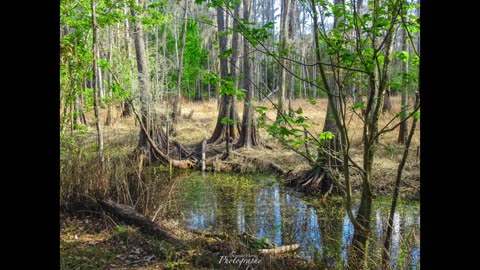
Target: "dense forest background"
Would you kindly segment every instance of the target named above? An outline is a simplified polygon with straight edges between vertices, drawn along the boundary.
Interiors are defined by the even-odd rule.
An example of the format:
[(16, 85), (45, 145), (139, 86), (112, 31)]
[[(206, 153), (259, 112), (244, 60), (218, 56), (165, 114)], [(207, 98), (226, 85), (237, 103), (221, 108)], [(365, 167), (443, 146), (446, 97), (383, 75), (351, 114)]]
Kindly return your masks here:
[[(345, 212), (355, 228), (347, 267), (351, 269), (369, 269), (369, 242), (371, 237), (373, 202), (377, 194), (392, 199), (378, 264), (384, 269), (390, 268), (390, 250), (395, 212), (400, 198), (419, 199), (420, 147), (419, 133), (420, 105), (419, 71), (420, 59), (420, 2), (412, 0), (331, 0), (211, 0), (154, 1), (138, 0), (62, 0), (60, 6), (60, 203), (62, 211), (70, 213), (99, 204), (105, 207), (107, 199), (128, 206), (154, 220), (160, 212), (149, 209), (154, 201), (147, 175), (150, 168), (158, 168), (171, 176), (188, 170), (276, 173), (284, 184), (328, 203), (329, 197), (341, 197)], [(158, 192), (166, 197), (173, 188), (164, 186)], [(163, 233), (163, 238), (178, 242), (176, 237)]]

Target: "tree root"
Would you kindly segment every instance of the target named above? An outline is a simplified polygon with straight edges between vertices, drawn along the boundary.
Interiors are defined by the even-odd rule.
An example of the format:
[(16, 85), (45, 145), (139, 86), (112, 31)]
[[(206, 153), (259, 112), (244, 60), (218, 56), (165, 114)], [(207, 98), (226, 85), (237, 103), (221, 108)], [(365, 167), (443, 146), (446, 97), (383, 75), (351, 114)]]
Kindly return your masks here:
[(323, 199), (326, 201), (326, 199), (332, 192), (336, 194), (339, 190), (329, 172), (320, 167), (315, 167), (311, 169), (303, 172), (298, 175), (290, 177), (285, 179), (284, 182), (286, 186), (295, 187), (310, 194), (315, 194), (319, 193), (324, 195)]
[(195, 150), (191, 151), (188, 151), (183, 145), (176, 141), (171, 141), (173, 145), (177, 146), (179, 158), (180, 160), (184, 159), (191, 158), (195, 161), (197, 161), (197, 158), (195, 158), (196, 151)]
[(205, 163), (207, 168), (212, 168), (215, 172), (226, 171), (233, 171), (242, 173), (251, 172), (272, 172), (278, 175), (285, 175), (286, 171), (282, 167), (275, 163), (271, 161), (249, 156), (244, 155), (239, 153), (235, 151), (230, 151), (228, 157), (225, 152), (220, 152), (214, 149), (209, 149), (210, 154), (214, 153), (214, 155), (207, 156)]
[[(167, 147), (167, 154), (168, 152), (168, 140), (165, 135), (162, 128), (158, 126), (155, 132), (150, 132), (146, 128), (140, 117), (135, 110), (132, 104), (133, 111), (136, 117), (139, 122), (144, 135), (148, 142), (138, 147), (137, 150), (144, 150), (150, 161), (153, 153), (159, 156), (155, 159), (160, 159), (164, 161), (169, 162), (174, 168), (184, 170), (194, 166), (197, 162), (189, 159), (181, 160), (177, 160), (172, 158), (163, 151), (158, 145), (162, 146)], [(179, 156), (181, 156), (183, 151), (187, 152), (186, 150), (180, 143), (176, 142), (175, 146), (176, 145), (180, 150)], [(157, 142), (156, 142), (151, 138), (156, 136)]]

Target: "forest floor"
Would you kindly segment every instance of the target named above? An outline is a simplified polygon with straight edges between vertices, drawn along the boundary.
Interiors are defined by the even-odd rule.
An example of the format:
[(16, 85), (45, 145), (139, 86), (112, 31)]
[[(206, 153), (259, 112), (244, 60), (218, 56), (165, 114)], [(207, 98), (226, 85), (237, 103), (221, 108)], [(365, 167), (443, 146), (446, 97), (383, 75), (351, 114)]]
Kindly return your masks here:
[(154, 269), (279, 269), (312, 269), (313, 264), (298, 258), (290, 253), (280, 257), (257, 256), (261, 260), (261, 264), (253, 264), (254, 268), (248, 268), (245, 264), (240, 268), (238, 264), (228, 265), (219, 263), (221, 258), (230, 254), (253, 254), (252, 251), (246, 251), (244, 247), (238, 244), (238, 239), (220, 239), (214, 236), (198, 235), (179, 229), (175, 221), (165, 221), (161, 223), (177, 235), (182, 235), (182, 239), (186, 239), (188, 243), (184, 248), (175, 248), (169, 243), (140, 232), (136, 227), (124, 225), (118, 225), (104, 216), (88, 215), (61, 217), (60, 250), (60, 269), (137, 269), (141, 270)]
[[(60, 233), (61, 269), (68, 269), (209, 269), (215, 263), (211, 256), (212, 250), (219, 249), (209, 239), (204, 238), (186, 250), (174, 249), (167, 243), (141, 233), (134, 227), (118, 225), (104, 216), (93, 214), (69, 215), (62, 212)], [(82, 136), (75, 136), (65, 149), (70, 149), (61, 156), (61, 203), (65, 202), (75, 188), (89, 189), (98, 184), (91, 180), (99, 175), (91, 168), (96, 165), (87, 159), (80, 164), (81, 157), (95, 155), (96, 130), (92, 125)], [(238, 159), (237, 165), (234, 156), (228, 161), (242, 172), (265, 172), (268, 168), (260, 165), (272, 162), (279, 165), (286, 171), (299, 172), (309, 168), (304, 159), (292, 151), (286, 149), (281, 145), (263, 129), (258, 129), (263, 142), (271, 148), (251, 149), (238, 149), (234, 151), (257, 161), (249, 163), (242, 159)], [(217, 120), (217, 105), (215, 101), (209, 102), (190, 102), (182, 105), (182, 115), (177, 127), (176, 136), (170, 137), (190, 149), (212, 134)], [(115, 111), (113, 125), (104, 127), (105, 154), (116, 179), (120, 173), (115, 164), (127, 164), (126, 157), (137, 146), (139, 127), (135, 122), (134, 117), (124, 118), (118, 117), (119, 111)], [(381, 135), (373, 169), (373, 192), (377, 195), (391, 196), (398, 165), (403, 153), (403, 146), (396, 143), (398, 130)], [(411, 150), (403, 173), (401, 197), (419, 199), (420, 188), (419, 125), (412, 143)], [(295, 100), (291, 106), (295, 110), (301, 107), (304, 115), (309, 117), (312, 124), (312, 133), (321, 133), (326, 113), (326, 100), (318, 100), (315, 106), (304, 100)], [(349, 127), (352, 144), (351, 152), (353, 160), (362, 163), (361, 120), (353, 114)], [(392, 111), (384, 114), (380, 120), (380, 128), (400, 110), (399, 97), (392, 97)], [(300, 269), (307, 266), (300, 266), (298, 261), (273, 262), (277, 269)], [(361, 190), (361, 180), (358, 174), (352, 176), (354, 192)], [(225, 145), (210, 146), (206, 157), (222, 151)], [(114, 187), (120, 190), (123, 183), (110, 183), (110, 188)], [(243, 109), (243, 103), (239, 103), (237, 109), (241, 117)], [(219, 166), (215, 170), (229, 170), (228, 166)], [(266, 114), (271, 119), (276, 119), (273, 111)], [(162, 111), (164, 107), (159, 104), (158, 111)], [(91, 115), (87, 114), (87, 120), (91, 122)], [(263, 106), (272, 107), (267, 102)]]

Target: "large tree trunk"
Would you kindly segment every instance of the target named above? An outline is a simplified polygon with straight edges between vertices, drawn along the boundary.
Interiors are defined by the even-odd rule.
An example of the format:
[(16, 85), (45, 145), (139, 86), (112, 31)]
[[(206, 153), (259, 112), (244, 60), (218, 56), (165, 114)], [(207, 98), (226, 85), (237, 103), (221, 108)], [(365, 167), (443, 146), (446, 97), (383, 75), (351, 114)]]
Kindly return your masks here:
[[(288, 40), (293, 40), (295, 39), (296, 31), (296, 16), (297, 18), (296, 9), (296, 1), (291, 1), (291, 6), (289, 7), (288, 22)], [(294, 95), (295, 77), (291, 74), (289, 73), (286, 80), (290, 82), (288, 93), (288, 112), (290, 116), (293, 116), (292, 101), (294, 99)], [(294, 64), (295, 63), (291, 62), (290, 67), (291, 72), (295, 72), (294, 69)], [(295, 58), (295, 52), (289, 52), (290, 58), (296, 59)]]
[(387, 89), (386, 93), (385, 94), (385, 98), (383, 107), (382, 112), (387, 112), (391, 110), (391, 98), (390, 89)]
[[(126, 18), (124, 22), (125, 30), (125, 50), (128, 61), (126, 61), (130, 63), (129, 68), (129, 77), (133, 79), (133, 57), (131, 57), (130, 36), (131, 30), (128, 18)], [(125, 118), (131, 116), (131, 111), (130, 104), (127, 100), (122, 103), (122, 108), (121, 117)], [(128, 4), (125, 4), (124, 11), (124, 16), (128, 15)], [(130, 89), (133, 89), (133, 80), (130, 80)]]
[[(107, 108), (107, 114), (105, 122), (105, 125), (109, 126), (112, 125), (113, 119), (112, 113), (113, 101), (113, 96), (111, 84), (112, 84), (112, 77), (111, 73), (108, 73), (107, 77), (108, 85), (107, 93), (108, 97)], [(108, 33), (109, 46), (108, 57), (108, 62), (112, 64), (113, 46), (114, 43), (113, 38), (113, 32), (110, 26)]]
[[(141, 112), (139, 117), (140, 125), (139, 142), (136, 150), (141, 154), (144, 154), (149, 162), (158, 161), (169, 161), (169, 156), (163, 153), (163, 149), (167, 147), (168, 142), (165, 133), (159, 124), (152, 125), (154, 118), (150, 112), (150, 107), (152, 99), (151, 96), (148, 72), (148, 64), (146, 54), (145, 40), (143, 30), (143, 25), (139, 19), (135, 24), (134, 35), (135, 47), (137, 62), (138, 75), (140, 98), (141, 108)], [(131, 8), (131, 15), (137, 18), (137, 15), (134, 8)], [(136, 0), (135, 3), (138, 6), (142, 6), (142, 0)], [(160, 154), (158, 150), (162, 152)]]
[[(149, 83), (148, 74), (148, 66), (145, 48), (143, 28), (141, 21), (137, 20), (134, 26), (134, 39), (137, 63), (138, 75), (139, 90), (140, 94), (141, 112), (141, 121), (146, 128), (147, 131), (151, 130), (150, 125), (149, 105), (151, 100), (150, 95)], [(149, 148), (148, 141), (147, 141), (145, 132), (141, 128), (140, 130), (138, 146), (140, 148)], [(135, 10), (131, 7), (131, 16), (137, 17)], [(141, 5), (142, 0), (136, 0), (135, 3), (137, 6)]]
[[(238, 80), (237, 76), (239, 72), (240, 67), (239, 66), (239, 61), (238, 57), (240, 48), (239, 46), (240, 36), (238, 32), (239, 31), (234, 31), (232, 35), (232, 39), (231, 43), (233, 51), (233, 52), (230, 59), (230, 76), (236, 79), (234, 83), (236, 88), (238, 88)], [(234, 16), (235, 18), (239, 18), (240, 8), (240, 2), (235, 3)], [(236, 19), (233, 19), (233, 23), (232, 26), (234, 30), (238, 27), (238, 23)]]
[[(286, 88), (286, 70), (285, 72), (286, 63), (285, 56), (281, 54), (280, 59), (279, 71), (278, 92), (277, 117), (278, 120), (285, 114), (285, 110)], [(282, 4), (281, 31), (281, 46), (280, 48), (282, 51), (288, 48), (288, 27), (289, 15), (288, 17), (289, 12), (290, 0), (282, 0)]]
[[(238, 121), (238, 114), (236, 108), (236, 103), (233, 95), (222, 95), (221, 100), (216, 126), (212, 135), (207, 142), (210, 143), (220, 143), (227, 139), (232, 142), (237, 139), (239, 132), (240, 127)], [(225, 32), (225, 23), (224, 12), (221, 7), (217, 7), (217, 20), (219, 37), (219, 45), (220, 53), (224, 52), (227, 48), (227, 36), (219, 33)], [(228, 62), (227, 58), (220, 58), (220, 71), (221, 79), (225, 80), (228, 76)], [(234, 124), (222, 123), (222, 119), (227, 118), (234, 120)]]
[[(232, 46), (233, 52), (230, 61), (231, 66), (230, 70), (230, 74), (234, 79), (234, 85), (238, 90), (239, 84), (239, 80), (237, 76), (240, 69), (238, 56), (240, 51), (240, 46), (239, 44), (240, 40), (240, 36), (238, 32), (234, 31), (232, 38)], [(229, 132), (232, 136), (232, 141), (237, 139), (239, 135), (240, 131), (240, 119), (237, 110), (236, 111), (237, 105), (237, 97), (233, 95), (232, 99), (232, 103), (230, 109), (230, 118), (236, 122), (233, 124), (229, 124), (230, 130)], [(234, 17), (239, 19), (240, 15), (240, 2), (238, 2), (235, 7), (234, 12)], [(232, 18), (233, 22), (233, 29), (237, 29), (235, 28), (238, 27), (238, 21)]]
[[(322, 166), (330, 167), (335, 169), (339, 169), (342, 167), (342, 163), (337, 153), (341, 153), (340, 144), (340, 136), (336, 125), (335, 120), (332, 116), (333, 112), (332, 113), (333, 107), (330, 101), (327, 106), (327, 110), (324, 123), (323, 132), (330, 132), (335, 136), (328, 143), (326, 151), (328, 151), (331, 153), (327, 153), (323, 151), (319, 154), (319, 158), (322, 159), (321, 163), (323, 163)], [(341, 91), (338, 86), (336, 80), (341, 80), (341, 78), (335, 78), (335, 71), (332, 66), (332, 76), (328, 80), (329, 88), (332, 93), (336, 108), (340, 108), (341, 97), (339, 97)], [(335, 17), (334, 20), (333, 29), (335, 29), (339, 23), (343, 18), (339, 18)], [(342, 0), (335, 0), (334, 3), (336, 7), (342, 4)], [(339, 72), (337, 75), (338, 76), (342, 75)]]
[[(402, 90), (401, 97), (400, 118), (401, 120), (405, 119), (406, 115), (406, 107), (408, 103), (407, 95), (408, 91), (408, 83), (407, 78), (408, 66), (407, 62), (402, 61)], [(397, 142), (400, 144), (405, 144), (407, 137), (407, 121), (403, 121), (399, 127), (399, 134)], [(407, 37), (407, 32), (402, 27), (402, 51), (407, 52), (408, 48)]]
[(312, 77), (314, 82), (315, 82), (312, 87), (313, 89), (313, 94), (312, 92), (313, 97), (312, 97), (314, 100), (317, 99), (317, 90), (316, 86), (317, 78), (317, 71), (316, 66), (315, 64), (312, 68)]
[(76, 107), (76, 111), (78, 115), (79, 116), (75, 119), (80, 121), (78, 122), (82, 125), (87, 125), (86, 117), (84, 112), (83, 109), (82, 103), (81, 94), (79, 95), (77, 95), (75, 103)]
[(99, 69), (97, 61), (98, 57), (97, 31), (96, 14), (96, 9), (95, 0), (91, 0), (92, 16), (93, 41), (92, 43), (93, 57), (93, 95), (94, 109), (94, 113), (96, 120), (95, 122), (97, 131), (98, 147), (98, 152), (100, 163), (103, 170), (104, 165), (104, 161), (103, 148), (104, 148), (103, 135), (100, 118), (99, 111), (98, 89), (99, 83), (98, 73)]
[[(370, 133), (364, 132), (364, 145), (363, 166), (364, 172), (362, 176), (362, 192), (361, 199), (357, 214), (355, 218), (354, 227), (354, 235), (352, 241), (352, 245), (349, 252), (348, 269), (366, 269), (365, 260), (367, 256), (369, 239), (373, 195), (371, 189), (371, 176), (374, 152), (372, 151), (375, 141), (371, 142), (372, 137)], [(370, 114), (367, 111), (367, 120)], [(373, 87), (370, 91), (374, 92)], [(371, 126), (369, 126), (368, 129), (371, 130)]]
[[(327, 106), (327, 110), (323, 130), (322, 132), (330, 132), (334, 135), (333, 139), (329, 140), (327, 144), (324, 149), (320, 150), (318, 157), (321, 164), (326, 167), (330, 167), (336, 169), (341, 169), (342, 163), (337, 154), (341, 152), (340, 149), (340, 138), (338, 130), (335, 121), (332, 116), (333, 114), (332, 110), (332, 105), (329, 103)], [(331, 88), (333, 93), (336, 94), (339, 92), (334, 89), (338, 88), (332, 83)], [(336, 102), (336, 100), (333, 101)]]
[[(240, 127), (238, 113), (236, 109), (236, 103), (233, 96), (227, 95), (221, 95), (221, 102), (216, 126), (212, 135), (207, 142), (209, 143), (218, 144), (224, 142), (228, 137), (230, 142), (235, 141), (238, 137), (240, 131)], [(233, 120), (235, 122), (232, 124), (227, 124), (229, 123), (222, 124), (222, 118), (228, 118)], [(228, 131), (226, 130), (228, 126)]]
[[(292, 102), (294, 98), (294, 94), (295, 78), (293, 75), (289, 74), (287, 81), (289, 81), (288, 100), (288, 112), (289, 116), (293, 116), (293, 113)], [(295, 70), (293, 62), (290, 65), (290, 70), (293, 72), (295, 72)], [(293, 54), (292, 55), (291, 53), (290, 58), (295, 58)]]
[(178, 67), (177, 86), (175, 98), (173, 104), (173, 108), (171, 116), (172, 121), (175, 125), (177, 123), (178, 115), (180, 115), (181, 111), (180, 111), (181, 89), (181, 85), (183, 66), (183, 62), (185, 46), (186, 39), (187, 21), (188, 0), (184, 0), (185, 4), (184, 5), (183, 22), (181, 36), (181, 44), (178, 63)]
[[(254, 79), (253, 75), (251, 71), (251, 61), (249, 53), (250, 51), (250, 46), (249, 42), (245, 38), (244, 43), (244, 60), (243, 58), (244, 85), (246, 92), (246, 97), (244, 103), (244, 109), (243, 113), (242, 126), (240, 134), (240, 138), (235, 146), (237, 148), (242, 147), (249, 148), (254, 147), (260, 145), (260, 139), (257, 130), (253, 111), (252, 106), (252, 101), (254, 94), (254, 90), (252, 80)], [(243, 0), (243, 18), (248, 21), (250, 20), (251, 8), (251, 0)]]

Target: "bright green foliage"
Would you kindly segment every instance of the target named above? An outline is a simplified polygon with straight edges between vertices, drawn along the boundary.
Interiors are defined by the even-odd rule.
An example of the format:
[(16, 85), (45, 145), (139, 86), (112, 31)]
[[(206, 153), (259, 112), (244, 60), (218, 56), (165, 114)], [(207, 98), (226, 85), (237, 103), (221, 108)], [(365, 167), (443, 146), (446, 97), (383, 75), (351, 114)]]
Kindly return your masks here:
[(259, 42), (264, 42), (268, 40), (268, 39), (272, 37), (272, 29), (274, 29), (274, 22), (268, 22), (258, 28), (254, 22), (250, 22), (242, 18), (237, 19), (241, 22), (234, 30), (242, 34), (251, 44), (255, 46), (259, 45)]
[(409, 58), (409, 56), (408, 52), (402, 51), (398, 51), (396, 54), (399, 59), (403, 62), (408, 62)]
[[(182, 73), (181, 88), (183, 96), (193, 97), (195, 94), (195, 87), (197, 78), (201, 77), (206, 67), (206, 63), (208, 55), (208, 51), (202, 48), (201, 44), (202, 40), (199, 26), (195, 20), (189, 18), (187, 22), (187, 27)], [(179, 40), (175, 43), (175, 36), (172, 29), (167, 25), (159, 28), (159, 31), (167, 31), (167, 57), (175, 59), (176, 51), (175, 45), (177, 45), (177, 50), (180, 51), (181, 42)], [(175, 85), (177, 81), (178, 71), (179, 70), (175, 69), (169, 72), (169, 85)], [(181, 31), (175, 34), (180, 38)]]
[(334, 138), (334, 134), (332, 132), (328, 131), (325, 131), (327, 132), (323, 132), (319, 134), (319, 137), (321, 141), (323, 141), (330, 140)]
[[(185, 48), (184, 55), (184, 67), (182, 79), (182, 87), (186, 93), (192, 97), (195, 92), (195, 83), (197, 79), (202, 73), (206, 67), (206, 63), (208, 55), (208, 51), (202, 48), (201, 45), (202, 39), (199, 26), (197, 22), (192, 19), (188, 19), (187, 26), (187, 32)], [(187, 88), (188, 92), (186, 90)]]
[(415, 54), (412, 58), (411, 64), (414, 68), (415, 67), (419, 66), (420, 60), (420, 58), (416, 55)]
[[(155, 27), (161, 26), (166, 24), (170, 21), (170, 17), (166, 15), (164, 10), (166, 5), (167, 5), (167, 2), (161, 1), (157, 1), (159, 2), (155, 2), (148, 4), (146, 11), (146, 16), (144, 16), (141, 20), (144, 26), (146, 31), (148, 31), (154, 28)], [(142, 11), (142, 7), (138, 7), (138, 12)], [(136, 18), (130, 18), (135, 22)]]
[(209, 84), (214, 85), (220, 82), (220, 78), (218, 74), (213, 72), (207, 72), (203, 74), (203, 79), (205, 83)]
[(313, 99), (308, 98), (307, 100), (310, 104), (315, 105), (317, 104), (317, 101)]
[(230, 118), (229, 117), (225, 117), (221, 119), (221, 124), (224, 125), (228, 123), (228, 124), (233, 125), (238, 123), (238, 121)]
[[(60, 44), (61, 49), (60, 54), (60, 77), (61, 99), (62, 105), (66, 108), (71, 107), (75, 107), (78, 97), (83, 100), (83, 108), (84, 112), (88, 112), (92, 110), (93, 102), (92, 79), (93, 73), (92, 66), (93, 62), (92, 43), (92, 18), (91, 1), (81, 0), (77, 1), (66, 0), (61, 1), (60, 10), (61, 37)], [(99, 47), (100, 51), (98, 61), (98, 65), (103, 74), (102, 83), (105, 89), (110, 89), (112, 92), (112, 99), (106, 97), (101, 100), (100, 108), (105, 108), (105, 104), (110, 104), (117, 100), (121, 101), (130, 96), (129, 88), (131, 77), (116, 75), (121, 79), (118, 81), (113, 80), (109, 82), (106, 79), (106, 74), (111, 73), (120, 74), (130, 69), (130, 64), (129, 60), (125, 65), (120, 66), (114, 65), (108, 61), (106, 49), (109, 47), (101, 44), (107, 42), (102, 36), (107, 31), (116, 25), (123, 24), (125, 19), (131, 19), (130, 15), (125, 15), (123, 11), (126, 2), (122, 1), (117, 1), (107, 0), (105, 1), (96, 1), (96, 18), (99, 36)], [(68, 121), (72, 122), (72, 113), (68, 112), (62, 115), (62, 126), (67, 125)], [(75, 129), (85, 129), (77, 123), (68, 123)], [(73, 110), (73, 119), (77, 118), (80, 114), (75, 110)], [(118, 57), (118, 52), (113, 51), (112, 54)]]
[[(82, 93), (84, 81), (90, 79), (92, 75), (90, 66), (92, 62), (91, 43), (91, 19), (89, 2), (85, 1), (61, 1), (61, 23), (64, 27), (64, 33), (61, 37), (60, 44), (60, 75), (61, 101), (64, 107), (70, 107), (75, 105), (78, 94)], [(68, 111), (62, 116), (61, 123), (64, 129), (73, 115)], [(75, 128), (74, 122), (69, 124)]]
[(234, 80), (237, 78), (231, 77), (227, 77), (226, 79), (222, 80), (222, 84), (220, 86), (220, 95), (224, 95), (235, 96), (238, 98), (242, 99), (245, 98), (245, 91), (237, 88), (236, 89)]
[[(146, 39), (150, 73), (150, 78), (164, 80), (153, 84), (152, 91), (154, 95), (158, 88), (164, 91), (173, 87), (177, 80), (177, 68), (172, 67), (176, 60), (176, 50), (181, 45), (179, 41), (181, 27), (173, 28), (173, 20), (177, 19), (170, 13), (171, 7), (167, 1), (148, 1), (146, 8), (134, 5), (134, 1), (120, 1), (106, 0), (104, 1), (95, 1), (96, 6), (97, 36), (99, 53), (97, 61), (101, 72), (103, 90), (106, 94), (111, 91), (111, 95), (105, 95), (100, 101), (100, 108), (122, 102), (134, 95), (137, 88), (138, 75), (136, 69), (135, 50), (131, 33), (134, 24), (139, 21), (142, 23)], [(93, 74), (92, 65), (93, 60), (92, 47), (92, 13), (90, 0), (62, 0), (60, 9), (61, 38), (60, 42), (61, 52), (60, 82), (61, 92), (61, 106), (65, 108), (61, 114), (62, 132), (70, 126), (75, 129), (81, 127), (73, 121), (78, 117), (76, 104), (81, 101), (82, 108), (85, 113), (92, 111), (93, 95), (91, 79)], [(186, 43), (183, 64), (181, 87), (183, 95), (193, 97), (198, 87), (202, 87), (200, 81), (206, 69), (208, 56), (208, 51), (202, 48), (202, 39), (201, 30), (197, 22), (190, 18), (187, 22)], [(162, 37), (166, 31), (167, 44), (159, 43), (157, 39)], [(136, 16), (131, 15), (130, 10), (137, 12)], [(125, 40), (125, 35), (130, 35), (130, 40)], [(125, 29), (127, 22), (130, 29)], [(128, 50), (125, 45), (130, 42)], [(174, 36), (173, 31), (178, 31)]]
[(232, 9), (234, 9), (236, 4), (240, 2), (240, 0), (195, 0), (195, 4), (199, 4), (200, 5), (204, 3), (206, 3), (208, 7), (212, 7), (221, 6)]
[(230, 56), (234, 53), (234, 49), (233, 48), (229, 48), (229, 49), (223, 51), (218, 57), (221, 58), (227, 58), (232, 57)]
[(201, 14), (199, 17), (199, 19), (200, 19), (202, 23), (208, 24), (212, 26), (215, 26), (213, 21), (209, 19), (208, 18), (206, 15)]

